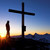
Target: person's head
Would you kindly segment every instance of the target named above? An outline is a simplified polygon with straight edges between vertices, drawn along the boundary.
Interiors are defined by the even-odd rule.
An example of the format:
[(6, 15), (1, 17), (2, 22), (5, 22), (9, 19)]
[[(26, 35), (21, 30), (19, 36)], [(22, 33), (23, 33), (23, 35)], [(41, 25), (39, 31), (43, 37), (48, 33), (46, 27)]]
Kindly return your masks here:
[(9, 20), (6, 22), (9, 23)]

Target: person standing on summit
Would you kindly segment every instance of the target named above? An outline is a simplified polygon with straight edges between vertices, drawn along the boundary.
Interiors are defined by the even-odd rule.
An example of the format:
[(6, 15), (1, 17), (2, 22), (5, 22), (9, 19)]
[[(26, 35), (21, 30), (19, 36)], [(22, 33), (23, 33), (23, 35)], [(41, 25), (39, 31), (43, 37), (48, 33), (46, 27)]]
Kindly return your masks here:
[(10, 37), (10, 28), (9, 21), (7, 21), (6, 25), (6, 29), (7, 33), (6, 37)]

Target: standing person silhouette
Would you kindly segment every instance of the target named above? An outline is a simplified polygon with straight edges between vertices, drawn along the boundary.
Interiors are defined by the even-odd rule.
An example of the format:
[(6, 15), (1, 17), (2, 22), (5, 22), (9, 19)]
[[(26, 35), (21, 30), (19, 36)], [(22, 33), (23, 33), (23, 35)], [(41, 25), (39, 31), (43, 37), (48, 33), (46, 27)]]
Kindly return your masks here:
[(9, 38), (10, 36), (10, 28), (9, 21), (7, 21), (6, 26), (7, 33), (6, 37)]

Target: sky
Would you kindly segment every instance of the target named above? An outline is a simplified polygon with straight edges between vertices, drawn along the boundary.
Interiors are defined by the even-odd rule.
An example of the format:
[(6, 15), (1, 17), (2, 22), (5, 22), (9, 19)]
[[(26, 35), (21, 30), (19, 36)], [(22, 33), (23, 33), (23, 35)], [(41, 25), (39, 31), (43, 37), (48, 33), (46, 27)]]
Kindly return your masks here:
[(24, 2), (24, 11), (27, 12), (35, 13), (35, 16), (28, 15), (24, 15), (25, 20), (25, 24), (26, 28), (25, 35), (30, 34), (34, 35), (34, 33), (43, 34), (47, 33), (50, 34), (50, 0), (0, 0), (0, 34), (2, 35), (6, 35), (6, 26), (5, 25), (8, 19), (10, 22), (10, 35), (21, 35), (21, 31), (22, 27), (21, 29), (22, 23), (21, 25), (22, 21), (22, 15), (17, 13), (12, 13), (7, 10), (12, 9), (22, 11), (22, 2)]

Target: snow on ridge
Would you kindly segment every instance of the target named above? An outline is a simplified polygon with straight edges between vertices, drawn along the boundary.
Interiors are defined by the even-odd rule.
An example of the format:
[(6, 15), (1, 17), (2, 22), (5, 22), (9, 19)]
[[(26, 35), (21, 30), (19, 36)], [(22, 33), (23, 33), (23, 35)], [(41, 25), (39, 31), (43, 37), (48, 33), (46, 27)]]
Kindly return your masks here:
[(28, 39), (38, 40), (42, 42), (49, 43), (50, 43), (50, 34), (47, 34), (47, 33), (43, 35), (40, 35), (36, 33), (33, 35), (29, 34), (24, 37)]
[[(33, 35), (29, 34), (24, 36), (25, 38), (29, 39), (38, 40), (42, 42), (46, 42), (50, 43), (50, 34), (48, 34), (40, 35), (36, 33)], [(12, 38), (18, 38), (23, 37), (20, 35), (18, 36), (12, 36)]]
[(33, 39), (36, 40), (43, 41), (41, 42), (46, 42), (50, 43), (50, 34), (39, 35), (35, 34)]
[(25, 36), (25, 38), (30, 39), (34, 38), (33, 37), (33, 35), (29, 34)]

